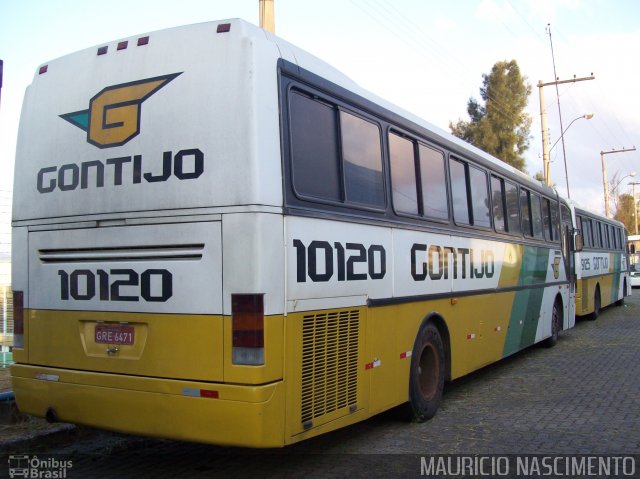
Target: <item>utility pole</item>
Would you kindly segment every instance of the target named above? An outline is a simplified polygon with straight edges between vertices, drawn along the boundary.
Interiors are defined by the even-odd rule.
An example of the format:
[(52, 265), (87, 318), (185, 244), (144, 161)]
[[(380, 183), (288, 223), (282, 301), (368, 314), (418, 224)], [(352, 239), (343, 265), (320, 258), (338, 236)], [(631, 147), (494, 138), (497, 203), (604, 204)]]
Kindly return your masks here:
[(635, 146), (631, 148), (624, 148), (616, 150), (606, 151), (600, 151), (601, 158), (603, 179), (604, 192), (605, 206), (605, 216), (610, 219), (609, 192), (606, 169), (605, 156), (607, 154), (622, 153), (627, 152), (636, 151)]
[(274, 4), (274, 0), (259, 0), (259, 26), (265, 30), (275, 34), (275, 21)]
[(630, 185), (632, 185), (633, 189), (633, 199), (634, 225), (635, 235), (638, 235), (638, 220), (637, 216), (638, 212), (638, 208), (636, 200), (636, 194), (635, 187), (636, 185), (640, 185), (640, 182), (631, 182)]
[[(587, 77), (576, 78), (564, 80), (555, 79), (557, 81), (547, 82), (543, 83), (540, 79), (538, 83), (540, 104), (542, 133), (543, 153), (543, 172), (546, 184), (550, 186), (551, 182), (550, 174), (549, 141), (548, 132), (546, 124), (546, 110), (544, 96), (543, 87), (553, 85), (558, 85), (568, 83), (572, 83), (589, 80), (594, 80), (595, 78), (591, 72), (591, 75)], [(566, 155), (564, 155), (564, 165), (566, 181), (567, 195), (570, 199), (567, 163), (566, 159)], [(561, 137), (563, 144), (563, 151), (564, 149), (564, 141), (563, 137), (564, 133), (561, 128)]]

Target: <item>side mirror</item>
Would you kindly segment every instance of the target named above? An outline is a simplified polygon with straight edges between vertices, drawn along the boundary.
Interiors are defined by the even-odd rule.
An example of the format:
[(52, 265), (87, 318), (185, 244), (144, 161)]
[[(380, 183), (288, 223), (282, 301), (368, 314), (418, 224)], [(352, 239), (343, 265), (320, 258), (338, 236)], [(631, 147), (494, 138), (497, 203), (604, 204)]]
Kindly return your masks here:
[(575, 231), (574, 234), (574, 251), (578, 252), (582, 251), (584, 246), (583, 237), (580, 231)]

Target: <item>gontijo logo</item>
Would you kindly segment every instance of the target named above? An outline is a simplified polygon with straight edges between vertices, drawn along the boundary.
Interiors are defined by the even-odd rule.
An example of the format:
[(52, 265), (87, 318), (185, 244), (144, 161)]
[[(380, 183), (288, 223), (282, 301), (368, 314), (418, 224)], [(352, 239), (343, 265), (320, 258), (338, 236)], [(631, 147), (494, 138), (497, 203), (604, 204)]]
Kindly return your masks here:
[(64, 114), (60, 117), (87, 132), (87, 142), (99, 148), (106, 148), (120, 146), (125, 144), (140, 133), (140, 126), (141, 106), (143, 102), (178, 76), (182, 72), (120, 84), (107, 87), (91, 98), (88, 109)]

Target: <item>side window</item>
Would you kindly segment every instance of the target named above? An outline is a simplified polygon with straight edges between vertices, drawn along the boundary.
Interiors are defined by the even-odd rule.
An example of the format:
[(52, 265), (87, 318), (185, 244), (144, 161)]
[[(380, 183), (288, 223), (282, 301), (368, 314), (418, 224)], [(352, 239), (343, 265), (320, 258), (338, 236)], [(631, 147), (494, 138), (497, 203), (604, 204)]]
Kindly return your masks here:
[(450, 172), (454, 219), (457, 224), (470, 224), (470, 215), (468, 207), (467, 189), (466, 178), (465, 165), (463, 162), (453, 159), (451, 159), (449, 164)]
[(544, 239), (543, 230), (540, 196), (535, 193), (530, 193), (531, 211), (532, 222), (533, 228), (533, 235), (535, 238)]
[(525, 236), (533, 237), (531, 218), (529, 202), (529, 191), (521, 187), (520, 192), (520, 209), (522, 217), (522, 230)]
[(597, 248), (598, 248), (602, 247), (600, 222), (596, 221), (592, 221), (593, 233), (593, 246)]
[(560, 217), (559, 213), (558, 204), (556, 201), (551, 201), (550, 205), (551, 211), (551, 219), (552, 241), (560, 241)]
[(507, 229), (509, 233), (520, 234), (521, 232), (520, 218), (519, 216), (520, 212), (519, 203), (518, 190), (516, 184), (510, 182), (505, 180), (504, 184), (505, 190), (507, 214)]
[(504, 184), (503, 180), (492, 175), (491, 178), (491, 188), (493, 212), (494, 225), (497, 232), (506, 232), (506, 220), (504, 210)]
[(611, 225), (609, 225), (609, 239), (610, 243), (609, 245), (610, 249), (617, 249), (615, 233), (614, 227)]
[(420, 144), (419, 149), (421, 184), (423, 211), (424, 216), (440, 219), (448, 219), (449, 216), (448, 207), (446, 181), (444, 159), (444, 155), (440, 152), (424, 145)]
[(327, 201), (367, 206), (380, 209), (384, 208), (385, 202), (380, 131), (378, 125), (340, 109), (335, 105), (312, 98), (296, 91), (292, 91), (289, 96), (291, 145), (293, 186), (296, 193), (301, 196)]
[(591, 226), (591, 220), (581, 216), (582, 222), (583, 235), (585, 246), (594, 247), (593, 238), (593, 234)]
[(622, 229), (619, 228), (618, 231), (618, 241), (619, 249), (623, 250), (625, 245), (623, 240), (624, 236), (622, 232)]
[(382, 159), (379, 127), (373, 123), (344, 111), (340, 111), (340, 123), (345, 179), (346, 201), (368, 205), (380, 208), (385, 206), (384, 187), (382, 169)]
[(413, 214), (418, 214), (417, 186), (414, 156), (414, 143), (394, 133), (389, 133), (389, 141), (391, 168), (391, 178), (394, 209), (398, 212)]
[(542, 222), (544, 234), (547, 240), (552, 241), (554, 239), (551, 228), (551, 217), (550, 204), (550, 200), (546, 198), (542, 198)]
[(487, 179), (487, 174), (482, 170), (469, 164), (469, 177), (471, 196), (473, 219), (474, 226), (489, 228), (491, 227), (491, 218), (489, 202)]
[[(293, 162), (293, 180), (294, 188), (297, 194), (326, 200), (342, 201), (337, 120), (336, 110), (328, 105), (312, 99), (293, 91), (290, 96), (290, 121), (291, 143)], [(317, 180), (322, 177), (322, 181)]]

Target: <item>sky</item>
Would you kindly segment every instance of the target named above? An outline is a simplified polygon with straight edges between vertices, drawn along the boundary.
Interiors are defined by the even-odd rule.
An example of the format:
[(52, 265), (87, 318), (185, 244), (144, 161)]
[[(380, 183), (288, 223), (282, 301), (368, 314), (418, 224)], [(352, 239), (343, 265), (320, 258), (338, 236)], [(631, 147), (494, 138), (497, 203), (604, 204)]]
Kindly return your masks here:
[[(468, 119), (466, 108), (469, 97), (479, 99), (483, 76), (498, 61), (516, 59), (532, 90), (527, 109), (532, 118), (531, 135), (526, 157), (529, 174), (543, 170), (538, 81), (549, 82), (555, 80), (548, 30), (553, 44), (557, 76), (560, 80), (595, 75), (595, 80), (565, 84), (558, 87), (563, 124), (570, 197), (584, 206), (603, 214), (604, 204), (601, 152), (638, 146), (638, 151), (605, 155), (608, 178), (619, 180), (619, 193), (630, 192), (629, 181), (640, 181), (640, 97), (638, 93), (640, 37), (640, 2), (630, 0), (455, 0), (275, 0), (276, 34), (333, 65), (368, 90), (448, 131), (449, 122)], [(24, 91), (39, 66), (62, 55), (122, 38), (175, 26), (237, 17), (258, 24), (258, 0), (111, 0), (107, 2), (91, 0), (0, 0), (0, 59), (4, 60), (4, 75), (0, 103), (0, 255), (6, 250), (9, 236), (9, 210), (17, 130)], [(561, 135), (555, 86), (543, 87), (550, 142), (553, 146)], [(559, 141), (551, 151), (551, 177), (562, 196), (567, 194), (562, 147)], [(593, 112), (591, 121), (579, 117)], [(637, 171), (637, 178), (624, 177)]]

